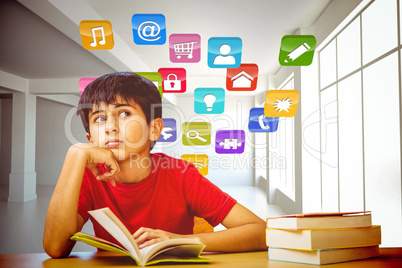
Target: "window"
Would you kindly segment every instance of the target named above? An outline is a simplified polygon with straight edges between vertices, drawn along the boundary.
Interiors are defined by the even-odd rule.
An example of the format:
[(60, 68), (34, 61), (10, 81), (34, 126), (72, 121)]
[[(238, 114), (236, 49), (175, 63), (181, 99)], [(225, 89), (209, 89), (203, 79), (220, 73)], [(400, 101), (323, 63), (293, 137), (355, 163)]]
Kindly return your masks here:
[(321, 51), (320, 56), (320, 74), (321, 88), (327, 87), (329, 85), (334, 82), (335, 82), (336, 78), (336, 44), (334, 39), (326, 48), (325, 48)]
[(366, 64), (378, 57), (389, 51), (397, 46), (398, 35), (397, 32), (397, 0), (376, 0), (361, 14), (362, 22), (362, 40), (363, 64)]
[(401, 147), (401, 103), (401, 72), (400, 59), (402, 45), (397, 42), (402, 39), (398, 30), (398, 15), (397, 0), (375, 0), (363, 10), (323, 48), (318, 50), (319, 56), (319, 85), (321, 124), (320, 134), (321, 144), (321, 210), (326, 211), (348, 211), (371, 210), (373, 214), (373, 224), (382, 225), (382, 246), (399, 246), (402, 240)]
[(360, 30), (360, 17), (352, 22), (337, 38), (337, 42), (338, 68), (338, 77), (341, 78), (355, 70), (361, 67), (361, 53)]

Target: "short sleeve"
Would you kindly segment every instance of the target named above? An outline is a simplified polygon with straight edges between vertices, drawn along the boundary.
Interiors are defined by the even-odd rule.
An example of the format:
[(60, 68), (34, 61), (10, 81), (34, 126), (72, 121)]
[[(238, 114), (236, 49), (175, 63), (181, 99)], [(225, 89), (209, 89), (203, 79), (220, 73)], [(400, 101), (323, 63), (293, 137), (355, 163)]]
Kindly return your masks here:
[(83, 218), (85, 222), (89, 219), (89, 215), (88, 211), (89, 211), (93, 209), (93, 199), (91, 193), (90, 186), (90, 182), (91, 176), (93, 177), (94, 176), (92, 172), (88, 169), (86, 168), (83, 179), (80, 192), (79, 199), (78, 208), (78, 212)]
[(186, 172), (184, 186), (185, 196), (189, 213), (192, 215), (203, 218), (213, 226), (220, 224), (232, 208), (236, 203), (236, 200), (234, 199), (199, 173), (197, 169), (193, 165), (189, 165)]

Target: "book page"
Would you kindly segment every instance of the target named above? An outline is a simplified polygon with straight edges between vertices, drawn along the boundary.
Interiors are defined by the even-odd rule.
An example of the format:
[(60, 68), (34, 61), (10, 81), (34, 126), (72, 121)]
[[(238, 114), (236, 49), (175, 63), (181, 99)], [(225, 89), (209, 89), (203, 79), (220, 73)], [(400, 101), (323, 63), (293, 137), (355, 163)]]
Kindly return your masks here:
[(166, 248), (152, 256), (149, 259), (146, 263), (146, 265), (151, 265), (163, 262), (178, 262), (209, 263), (213, 260), (208, 259), (200, 255), (206, 245), (201, 244), (199, 245), (182, 245), (174, 246)]
[(150, 246), (144, 248), (140, 250), (141, 254), (144, 258), (144, 262), (147, 262), (156, 255), (164, 251), (163, 249), (167, 248), (171, 248), (171, 247), (180, 245), (184, 247), (190, 245), (198, 245), (201, 247), (201, 251), (205, 246), (200, 241), (196, 239), (186, 238), (179, 238), (175, 239), (172, 239), (163, 241)]
[[(80, 232), (79, 232), (74, 235), (77, 238), (81, 238), (95, 241), (96, 242), (102, 243), (110, 246), (115, 247), (122, 250), (127, 251), (127, 250), (119, 245), (116, 244), (101, 238), (88, 234)], [(83, 239), (79, 240), (82, 241), (82, 240)]]
[(139, 251), (138, 246), (133, 237), (125, 226), (109, 208), (103, 208), (105, 209), (100, 209), (92, 211), (89, 211), (90, 215), (95, 218), (96, 221), (105, 228), (106, 231), (110, 234), (126, 248), (129, 253), (133, 255), (141, 264), (142, 258)]

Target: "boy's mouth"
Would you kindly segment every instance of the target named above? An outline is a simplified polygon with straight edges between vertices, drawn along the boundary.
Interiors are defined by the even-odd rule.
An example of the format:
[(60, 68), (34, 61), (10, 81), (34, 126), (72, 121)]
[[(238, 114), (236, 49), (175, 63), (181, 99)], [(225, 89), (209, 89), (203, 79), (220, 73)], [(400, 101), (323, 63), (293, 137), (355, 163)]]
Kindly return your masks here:
[(106, 146), (110, 148), (117, 147), (119, 147), (123, 142), (119, 140), (115, 139), (117, 140), (110, 140), (106, 142)]

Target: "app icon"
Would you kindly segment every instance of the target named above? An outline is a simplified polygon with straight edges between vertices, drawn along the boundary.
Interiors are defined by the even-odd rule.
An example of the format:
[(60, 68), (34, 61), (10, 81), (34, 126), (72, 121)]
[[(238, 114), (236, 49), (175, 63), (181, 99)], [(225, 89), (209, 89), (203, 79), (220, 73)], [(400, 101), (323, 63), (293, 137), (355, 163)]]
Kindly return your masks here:
[(114, 44), (113, 34), (112, 30), (112, 26), (110, 22), (106, 20), (82, 20), (79, 26), (82, 42), (83, 47), (88, 50), (109, 50), (113, 48)]
[(160, 93), (162, 99), (163, 95), (162, 82), (162, 77), (160, 73), (158, 72), (134, 72), (137, 74), (147, 79), (155, 84), (155, 85), (158, 89)]
[(96, 77), (90, 77), (92, 78), (86, 77), (79, 79), (79, 84), (80, 94), (81, 96), (84, 91), (87, 85), (91, 83), (93, 81), (97, 79)]
[(279, 57), (279, 63), (283, 66), (307, 66), (311, 64), (313, 59), (316, 43), (316, 38), (312, 35), (285, 35), (282, 39)]
[(223, 88), (196, 88), (194, 91), (194, 107), (195, 113), (200, 114), (220, 114), (224, 112), (225, 92)]
[(176, 120), (172, 118), (162, 118), (164, 125), (160, 136), (157, 142), (171, 142), (176, 141), (177, 134), (176, 125)]
[(157, 71), (161, 74), (163, 82), (163, 92), (166, 93), (182, 93), (186, 91), (186, 70), (183, 68), (161, 68)]
[(201, 53), (200, 54), (201, 48), (201, 39), (200, 35), (196, 34), (171, 34), (169, 38), (169, 49), (170, 61), (177, 63), (195, 63), (200, 61)]
[(211, 68), (237, 68), (241, 65), (242, 44), (242, 40), (237, 37), (213, 37), (208, 40), (208, 66)]
[(239, 154), (244, 152), (245, 144), (245, 132), (242, 130), (218, 130), (216, 133), (215, 145), (215, 149), (216, 153), (221, 154)]
[(264, 109), (264, 113), (266, 117), (292, 117), (296, 115), (297, 108), (299, 99), (299, 94), (297, 90), (268, 90), (266, 96)]
[(166, 23), (164, 15), (160, 14), (134, 14), (132, 17), (132, 26), (134, 43), (138, 45), (162, 45), (166, 43)]
[(264, 108), (262, 107), (258, 107), (256, 108), (252, 108), (250, 111), (249, 123), (248, 127), (250, 132), (273, 132), (277, 131), (279, 122), (279, 118), (277, 117), (266, 117), (264, 114)]
[(209, 145), (211, 141), (211, 124), (207, 122), (186, 122), (182, 124), (182, 141), (183, 145), (188, 146), (196, 145), (203, 146)]
[(197, 168), (201, 175), (206, 176), (208, 173), (208, 155), (202, 154), (185, 154), (181, 156), (181, 159), (185, 160), (194, 164), (195, 167)]
[(237, 68), (228, 68), (227, 71), (226, 82), (226, 86), (227, 90), (232, 91), (251, 91), (255, 90), (257, 86), (258, 72), (258, 66), (255, 64), (242, 64)]

